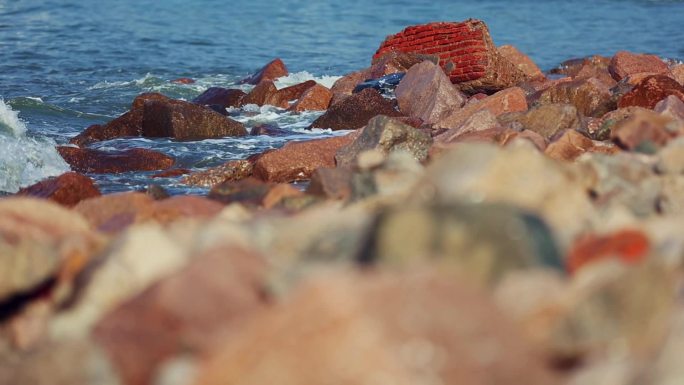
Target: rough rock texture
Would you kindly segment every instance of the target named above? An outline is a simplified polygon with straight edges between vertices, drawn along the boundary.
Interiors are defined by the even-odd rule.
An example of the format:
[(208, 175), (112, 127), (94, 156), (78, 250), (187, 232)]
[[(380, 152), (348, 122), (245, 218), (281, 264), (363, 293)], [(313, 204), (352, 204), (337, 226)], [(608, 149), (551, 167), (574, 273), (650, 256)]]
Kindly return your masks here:
[(677, 135), (677, 131), (670, 130), (672, 119), (649, 110), (641, 110), (635, 112), (632, 116), (615, 124), (611, 130), (611, 138), (622, 147), (629, 150), (636, 150), (641, 152), (652, 153), (664, 145), (671, 139)]
[(576, 77), (579, 72), (588, 65), (592, 66), (598, 69), (607, 70), (612, 57), (608, 57), (597, 55), (592, 56), (583, 58), (576, 58), (567, 60), (563, 62), (557, 67), (551, 70), (550, 73), (555, 74), (564, 75), (572, 78)]
[(631, 75), (640, 73), (663, 74), (669, 73), (668, 65), (658, 57), (654, 55), (642, 54), (637, 54), (626, 51), (619, 51), (612, 57), (608, 69), (610, 73), (617, 82)]
[(148, 171), (163, 170), (172, 167), (175, 162), (173, 158), (165, 154), (152, 150), (140, 148), (136, 148), (122, 151), (110, 152), (106, 152), (98, 150), (63, 146), (58, 146), (57, 150), (65, 161), (70, 165), (73, 170), (85, 173), (114, 173), (134, 171)]
[(315, 170), (311, 178), (311, 180), (306, 190), (306, 193), (331, 199), (340, 199), (344, 200), (349, 198), (352, 193), (352, 174), (349, 169), (341, 167), (332, 168), (322, 167)]
[(676, 81), (669, 77), (664, 75), (653, 75), (645, 78), (630, 91), (622, 96), (617, 104), (621, 108), (632, 106), (638, 106), (650, 109), (654, 108), (658, 102), (667, 97), (673, 95), (684, 101), (684, 87)]
[(583, 116), (598, 117), (616, 108), (616, 103), (607, 85), (595, 78), (589, 78), (587, 79), (579, 79), (568, 82), (559, 83), (547, 89), (540, 94), (538, 100), (538, 104), (558, 103), (573, 104)]
[(59, 176), (46, 179), (35, 184), (21, 189), (16, 195), (48, 199), (59, 204), (70, 207), (85, 199), (101, 195), (99, 190), (91, 178), (75, 172), (68, 172)]
[(584, 153), (591, 149), (594, 145), (593, 141), (580, 133), (572, 129), (568, 129), (559, 138), (547, 146), (544, 152), (547, 156), (557, 160), (572, 161)]
[(658, 102), (654, 108), (654, 111), (678, 121), (684, 125), (684, 101), (681, 99), (673, 95), (671, 95)]
[(353, 166), (355, 161), (359, 154), (366, 150), (377, 149), (386, 154), (395, 151), (407, 151), (419, 161), (424, 161), (427, 157), (429, 148), (432, 143), (431, 137), (427, 134), (412, 127), (386, 116), (377, 116), (369, 121), (367, 125), (362, 129), (354, 141), (338, 150), (335, 159), (338, 166), (349, 167)]
[(333, 130), (353, 129), (357, 129), (366, 125), (370, 119), (378, 115), (397, 116), (401, 115), (394, 108), (391, 102), (381, 96), (379, 92), (371, 88), (367, 88), (330, 107), (323, 115), (318, 118), (311, 124), (310, 128), (329, 128)]
[(518, 87), (512, 87), (507, 89), (503, 90), (476, 102), (469, 103), (460, 109), (453, 111), (444, 118), (433, 125), (433, 128), (454, 128), (459, 126), (465, 122), (470, 116), (479, 111), (488, 110), (497, 117), (503, 113), (525, 111), (529, 108), (528, 107), (524, 91)]
[(431, 61), (436, 64), (438, 61), (438, 57), (434, 55), (424, 55), (412, 53), (407, 53), (395, 51), (391, 51), (387, 53), (373, 58), (369, 78), (375, 79), (389, 74), (406, 72), (415, 65), (427, 60)]
[(289, 102), (300, 98), (304, 92), (317, 84), (314, 80), (308, 80), (308, 81), (283, 88), (277, 91), (271, 95), (267, 97), (264, 103), (282, 108), (287, 108), (291, 105)]
[(269, 80), (265, 80), (256, 85), (242, 100), (243, 105), (254, 104), (258, 106), (262, 106), (268, 103), (268, 101), (274, 97), (278, 90), (273, 82)]
[(511, 63), (499, 54), (491, 39), (487, 26), (480, 20), (471, 19), (458, 23), (432, 23), (409, 27), (394, 35), (388, 36), (378, 49), (374, 57), (378, 57), (388, 52), (395, 51), (433, 55), (438, 55), (440, 65), (453, 83), (458, 84), (459, 88), (465, 92), (471, 93), (484, 92), (491, 93), (515, 85), (523, 80), (525, 75)]
[(298, 112), (307, 111), (320, 111), (325, 110), (329, 107), (333, 94), (329, 89), (319, 84), (315, 84), (302, 93), (298, 98), (298, 99), (288, 110)]
[(671, 72), (674, 79), (678, 81), (679, 84), (684, 86), (684, 64), (677, 64), (671, 68)]
[(515, 46), (509, 45), (498, 46), (497, 49), (498, 53), (518, 68), (528, 79), (541, 79), (545, 77), (537, 65), (526, 55), (520, 51)]
[(179, 100), (168, 100), (164, 101), (145, 101), (142, 129), (142, 136), (149, 137), (169, 137), (180, 140), (189, 140), (247, 135), (247, 131), (242, 124), (203, 106)]
[(242, 179), (252, 175), (254, 161), (248, 160), (234, 160), (221, 165), (204, 170), (195, 172), (185, 177), (181, 181), (181, 183), (186, 185), (210, 187), (225, 181), (233, 181)]
[(413, 117), (421, 118), (425, 124), (432, 124), (438, 121), (454, 110), (459, 108), (465, 104), (466, 97), (454, 87), (441, 68), (428, 60), (414, 66), (408, 71), (395, 90), (396, 96), (401, 113)]
[(449, 143), (456, 140), (459, 137), (465, 134), (489, 130), (504, 129), (499, 123), (496, 116), (486, 108), (475, 112), (459, 125), (439, 134), (434, 137), (435, 142), (442, 143)]
[(256, 72), (250, 76), (242, 80), (241, 83), (251, 84), (255, 85), (265, 80), (274, 80), (278, 78), (283, 76), (287, 76), (289, 73), (284, 63), (280, 58), (276, 58), (267, 64)]
[(270, 182), (289, 182), (308, 179), (315, 170), (320, 167), (335, 167), (335, 154), (339, 148), (350, 143), (354, 139), (349, 135), (336, 137), (298, 142), (289, 142), (280, 149), (268, 151), (260, 155), (254, 164), (253, 175), (258, 178)]
[[(563, 130), (576, 130), (580, 128), (581, 122), (581, 118), (576, 108), (572, 105), (568, 104), (551, 103), (536, 106), (525, 112), (501, 115), (498, 120), (504, 124), (514, 125), (517, 124), (524, 128), (538, 133), (547, 140)], [(512, 127), (515, 129), (519, 127)]]
[(271, 185), (261, 180), (251, 177), (236, 181), (225, 181), (213, 186), (208, 195), (209, 198), (222, 203), (227, 204), (238, 202), (245, 205), (260, 206), (271, 187)]
[[(229, 341), (202, 367), (196, 385), (215, 385), (231, 383), (250, 385), (273, 384), (288, 385), (303, 384), (356, 385), (367, 384), (374, 379), (383, 383), (399, 385), (440, 383), (477, 385), (507, 383), (556, 384), (556, 379), (539, 362), (534, 351), (521, 340), (516, 329), (503, 318), (487, 298), (461, 281), (420, 271), (401, 274), (327, 274), (300, 288), (287, 303), (253, 320), (247, 328)], [(476, 341), (488, 340), (486, 347)]]
[(357, 85), (370, 77), (370, 68), (350, 73), (342, 77), (335, 82), (331, 88), (333, 95), (330, 105), (334, 105), (352, 95), (353, 91)]
[(242, 90), (236, 89), (229, 89), (218, 87), (211, 87), (192, 100), (193, 103), (205, 105), (218, 105), (225, 108), (234, 107), (240, 107), (242, 104), (242, 99), (246, 94)]

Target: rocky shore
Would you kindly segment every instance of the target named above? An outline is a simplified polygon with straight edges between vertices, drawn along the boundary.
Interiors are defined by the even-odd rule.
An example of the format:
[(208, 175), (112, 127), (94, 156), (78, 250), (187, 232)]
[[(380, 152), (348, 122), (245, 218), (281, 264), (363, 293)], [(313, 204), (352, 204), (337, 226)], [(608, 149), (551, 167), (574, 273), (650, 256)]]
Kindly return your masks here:
[[(680, 363), (684, 347), (684, 64), (642, 53), (619, 51), (614, 56), (571, 59), (545, 74), (515, 46), (495, 46), (483, 21), (472, 20), (411, 26), (385, 39), (364, 69), (343, 76), (329, 89), (311, 80), (278, 90), (273, 81), (289, 72), (278, 58), (244, 80), (252, 91), (213, 87), (189, 102), (150, 92), (137, 96), (127, 113), (105, 124), (90, 126), (58, 150), (74, 171), (43, 181), (0, 199), (0, 384), (202, 385), (221, 384), (569, 384), (677, 384), (684, 376)], [(324, 111), (309, 127), (351, 131), (345, 135), (288, 143), (283, 147), (200, 171), (183, 169), (171, 156), (146, 149), (106, 152), (90, 147), (95, 143), (118, 138), (163, 137), (178, 141), (280, 134), (278, 127), (263, 125), (248, 130), (229, 113), (250, 104), (276, 106), (293, 112)], [(87, 174), (150, 170), (188, 185), (211, 187), (207, 196), (172, 196), (155, 184), (144, 190), (102, 195)], [(304, 191), (291, 183), (307, 181)]]

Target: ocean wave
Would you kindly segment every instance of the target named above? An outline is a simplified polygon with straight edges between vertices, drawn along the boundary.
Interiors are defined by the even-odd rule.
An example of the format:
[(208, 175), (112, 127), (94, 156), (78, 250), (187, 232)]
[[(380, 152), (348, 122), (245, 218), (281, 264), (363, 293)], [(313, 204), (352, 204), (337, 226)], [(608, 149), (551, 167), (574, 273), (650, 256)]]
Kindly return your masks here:
[(284, 88), (290, 86), (298, 84), (309, 80), (313, 80), (322, 85), (330, 89), (336, 81), (342, 77), (340, 76), (332, 76), (326, 75), (320, 76), (316, 76), (306, 71), (300, 71), (302, 72), (290, 73), (289, 75), (276, 79), (275, 84), (278, 89)]
[(4, 100), (0, 98), (0, 131), (13, 136), (18, 137), (24, 135), (26, 131), (26, 126), (24, 122), (20, 120), (18, 116), (18, 112), (14, 111), (9, 105), (5, 104)]

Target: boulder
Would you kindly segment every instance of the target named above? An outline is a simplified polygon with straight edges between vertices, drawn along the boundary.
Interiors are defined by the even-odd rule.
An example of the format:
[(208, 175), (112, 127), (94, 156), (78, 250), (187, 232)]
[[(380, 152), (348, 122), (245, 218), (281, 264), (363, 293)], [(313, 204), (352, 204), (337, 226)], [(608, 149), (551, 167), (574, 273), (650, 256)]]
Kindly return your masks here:
[(587, 126), (587, 132), (592, 140), (609, 140), (611, 131), (616, 124), (629, 118), (639, 111), (647, 111), (647, 109), (640, 107), (628, 107), (624, 108), (619, 108), (604, 114), (601, 118), (595, 119), (589, 119)]
[(85, 173), (117, 173), (135, 171), (152, 171), (168, 169), (174, 165), (174, 159), (167, 155), (150, 149), (137, 148), (120, 151), (107, 152), (98, 150), (63, 146), (58, 146), (57, 150), (64, 159), (71, 167), (74, 171)]
[(74, 206), (73, 210), (83, 216), (93, 228), (107, 232), (118, 232), (133, 224), (150, 220), (153, 216), (153, 198), (144, 193), (136, 192), (126, 192), (103, 195), (99, 197), (87, 199)]
[(551, 158), (562, 161), (572, 161), (595, 146), (592, 140), (578, 132), (572, 129), (568, 129), (559, 138), (549, 144), (544, 151), (545, 154)]
[(205, 197), (189, 195), (179, 195), (168, 197), (164, 199), (155, 201), (152, 206), (152, 219), (157, 222), (163, 224), (168, 224), (177, 220), (188, 219), (199, 219), (206, 220), (215, 216), (223, 209), (223, 205)]
[(238, 202), (244, 205), (260, 206), (271, 187), (268, 183), (253, 177), (249, 177), (238, 181), (227, 181), (214, 185), (211, 189), (208, 195), (209, 198), (222, 203), (227, 204)]
[(555, 103), (572, 104), (577, 108), (578, 112), (585, 116), (594, 117), (599, 117), (616, 108), (616, 103), (607, 85), (595, 78), (590, 78), (586, 79), (579, 79), (567, 82), (558, 83), (541, 92), (536, 103), (543, 104)]
[(521, 88), (515, 87), (506, 89), (473, 103), (470, 103), (460, 109), (455, 110), (448, 114), (433, 125), (433, 129), (438, 128), (453, 128), (458, 127), (462, 124), (475, 113), (486, 109), (496, 116), (510, 112), (526, 111), (528, 107), (525, 94)]
[(649, 110), (641, 110), (635, 112), (632, 116), (615, 124), (611, 130), (611, 139), (625, 149), (649, 153), (653, 153), (678, 134), (678, 132), (673, 130), (672, 119)]
[(684, 64), (677, 64), (671, 68), (672, 77), (676, 80), (679, 84), (684, 86)]
[(396, 73), (406, 72), (415, 65), (427, 60), (431, 61), (436, 64), (438, 61), (438, 57), (431, 55), (424, 55), (412, 53), (406, 53), (398, 51), (389, 51), (389, 52), (373, 58), (370, 70), (369, 78), (373, 79)]
[(676, 81), (669, 77), (664, 75), (653, 75), (645, 78), (630, 91), (623, 95), (618, 102), (618, 106), (621, 108), (632, 106), (638, 106), (650, 109), (653, 109), (659, 101), (671, 95), (675, 96), (684, 101), (684, 87)]
[(406, 74), (395, 91), (400, 111), (406, 115), (422, 119), (425, 124), (432, 124), (443, 118), (448, 114), (464, 105), (466, 97), (454, 87), (441, 68), (429, 61), (425, 61), (412, 67)]
[(308, 81), (287, 87), (278, 90), (272, 95), (266, 98), (265, 103), (271, 105), (281, 108), (286, 108), (290, 107), (290, 101), (296, 100), (301, 98), (304, 93), (311, 88), (318, 84), (312, 80), (308, 80)]
[(168, 100), (164, 101), (146, 101), (144, 109), (142, 131), (142, 136), (149, 137), (169, 137), (179, 140), (196, 140), (200, 139), (247, 135), (247, 131), (242, 124), (205, 107), (192, 103), (179, 100)]
[(433, 55), (439, 56), (439, 64), (450, 79), (455, 84), (463, 91), (472, 94), (479, 92), (492, 93), (515, 85), (525, 79), (524, 73), (498, 53), (485, 23), (479, 20), (471, 19), (459, 23), (447, 22), (432, 23), (407, 27), (399, 33), (387, 37), (376, 52), (374, 59), (392, 51)]
[(372, 79), (368, 79), (358, 84), (351, 93), (357, 93), (367, 88), (372, 88), (380, 92), (384, 96), (390, 98), (394, 98), (394, 91), (398, 85), (405, 75), (405, 72), (401, 72), (399, 73), (395, 73)]
[(372, 118), (351, 143), (340, 148), (335, 156), (335, 159), (338, 166), (349, 167), (353, 166), (356, 159), (361, 152), (368, 150), (377, 149), (386, 154), (395, 151), (406, 151), (419, 161), (425, 161), (432, 141), (430, 135), (391, 118), (383, 115)]
[(280, 149), (268, 151), (260, 155), (254, 164), (253, 175), (262, 180), (270, 182), (289, 182), (309, 179), (312, 173), (319, 167), (335, 167), (335, 155), (338, 149), (352, 142), (353, 138), (349, 135), (342, 136), (298, 142), (289, 142)]
[(265, 80), (256, 85), (242, 100), (243, 105), (254, 104), (258, 106), (262, 106), (269, 103), (267, 102), (276, 96), (275, 95), (278, 91), (273, 81)]
[(210, 187), (225, 181), (233, 181), (242, 179), (251, 176), (254, 162), (250, 160), (233, 160), (218, 166), (209, 168), (205, 170), (194, 172), (184, 177), (181, 181), (182, 184), (193, 186), (197, 186)]
[(573, 76), (573, 80), (595, 78), (597, 79), (608, 87), (612, 88), (619, 84), (612, 76), (609, 71), (608, 68), (603, 65), (587, 60), (586, 60), (577, 73)]
[(496, 116), (486, 108), (475, 112), (459, 125), (440, 133), (434, 137), (435, 142), (443, 143), (448, 143), (456, 141), (460, 137), (466, 134), (503, 128), (499, 123)]
[(192, 173), (193, 172), (189, 169), (181, 168), (173, 168), (175, 169), (171, 169), (164, 171), (159, 172), (154, 174), (149, 177), (153, 178), (174, 178), (178, 177)]
[(268, 80), (274, 80), (278, 78), (283, 76), (287, 76), (289, 73), (284, 63), (280, 58), (276, 58), (270, 62), (253, 74), (246, 78), (241, 81), (242, 84), (250, 84), (254, 85), (258, 84), (263, 81)]
[(241, 89), (229, 89), (218, 87), (211, 87), (192, 100), (193, 103), (204, 105), (218, 105), (225, 108), (242, 106), (242, 100), (246, 94)]
[(331, 88), (333, 95), (330, 105), (334, 105), (351, 96), (357, 85), (370, 77), (370, 69), (367, 69), (358, 71), (347, 74), (336, 81)]
[(598, 69), (607, 70), (611, 60), (611, 58), (598, 55), (594, 55), (586, 58), (576, 58), (567, 60), (563, 62), (557, 67), (550, 70), (549, 72), (553, 74), (562, 75), (574, 78), (586, 65), (590, 65)]
[(319, 84), (315, 84), (298, 97), (298, 100), (287, 110), (296, 112), (311, 111), (321, 111), (327, 109), (333, 96), (332, 92), (327, 88)]
[(311, 177), (311, 180), (306, 190), (306, 193), (331, 199), (335, 199), (346, 200), (352, 195), (352, 173), (348, 168), (338, 167), (335, 168), (323, 167), (315, 170)]
[(619, 81), (631, 75), (640, 73), (663, 74), (669, 73), (668, 65), (658, 57), (654, 55), (642, 54), (637, 54), (626, 51), (618, 51), (612, 58), (608, 70), (616, 81)]
[(656, 104), (653, 111), (660, 113), (661, 115), (669, 117), (677, 121), (681, 124), (684, 124), (684, 101), (681, 99), (673, 95), (670, 95), (665, 98)]
[(350, 96), (344, 100), (332, 106), (322, 115), (311, 124), (310, 128), (328, 128), (334, 130), (344, 130), (357, 129), (366, 125), (370, 119), (378, 115), (397, 116), (401, 115), (395, 109), (392, 102), (382, 97), (378, 91), (369, 88)]
[(280, 183), (272, 186), (263, 198), (261, 204), (266, 209), (270, 209), (279, 206), (286, 206), (288, 201), (300, 198), (304, 195), (302, 191), (288, 183)]
[(548, 140), (558, 133), (565, 130), (576, 130), (580, 128), (581, 122), (581, 118), (577, 110), (572, 104), (549, 103), (536, 106), (525, 112), (506, 114), (499, 116), (499, 121), (503, 124), (519, 124), (522, 128), (536, 132)]
[(515, 46), (509, 45), (497, 46), (497, 50), (500, 55), (511, 63), (529, 79), (543, 79), (544, 75), (537, 65), (526, 55), (520, 51)]
[(265, 135), (270, 136), (285, 136), (292, 133), (286, 130), (279, 127), (277, 123), (262, 123), (264, 124), (259, 124), (255, 126), (250, 129), (250, 135), (253, 136)]
[(47, 199), (65, 206), (70, 207), (85, 199), (102, 195), (99, 190), (91, 178), (75, 172), (68, 172), (59, 176), (46, 179), (35, 184), (21, 189), (16, 195), (27, 196)]

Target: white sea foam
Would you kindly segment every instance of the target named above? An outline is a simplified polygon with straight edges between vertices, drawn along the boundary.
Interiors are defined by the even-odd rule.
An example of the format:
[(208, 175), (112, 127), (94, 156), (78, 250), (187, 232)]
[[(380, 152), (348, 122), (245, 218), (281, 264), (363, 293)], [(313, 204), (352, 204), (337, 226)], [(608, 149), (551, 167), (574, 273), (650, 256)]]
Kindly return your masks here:
[(2, 129), (0, 133), (0, 191), (15, 192), (21, 187), (29, 185), (47, 177), (57, 175), (69, 170), (68, 166), (55, 149), (55, 142), (50, 139), (44, 138), (39, 139), (26, 136), (26, 125), (10, 107), (0, 100), (0, 125)]
[(278, 89), (279, 89), (294, 85), (310, 80), (313, 80), (322, 85), (330, 89), (332, 86), (341, 76), (331, 76), (325, 75), (317, 77), (310, 73), (306, 71), (300, 71), (302, 72), (291, 73), (287, 76), (276, 79), (275, 84)]

